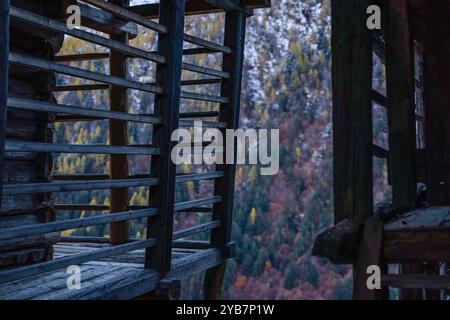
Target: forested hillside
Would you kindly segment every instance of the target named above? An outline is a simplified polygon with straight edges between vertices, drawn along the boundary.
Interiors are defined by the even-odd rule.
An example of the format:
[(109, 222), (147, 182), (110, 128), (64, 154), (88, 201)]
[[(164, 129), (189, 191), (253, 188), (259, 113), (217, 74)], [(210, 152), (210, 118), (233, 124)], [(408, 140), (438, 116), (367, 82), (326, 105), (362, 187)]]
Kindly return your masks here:
[[(237, 257), (230, 262), (225, 281), (224, 297), (240, 299), (314, 299), (349, 298), (351, 291), (351, 273), (348, 267), (337, 267), (324, 260), (311, 257), (311, 249), (315, 235), (332, 223), (332, 126), (329, 0), (274, 0), (272, 9), (257, 11), (248, 22), (241, 111), (241, 128), (280, 128), (280, 170), (277, 176), (260, 176), (256, 166), (241, 166), (237, 169), (233, 237), (237, 244)], [(73, 124), (56, 123), (56, 138), (57, 142), (85, 143), (108, 143), (108, 122), (97, 121)], [(55, 173), (108, 173), (106, 156), (87, 156), (71, 155), (55, 158)], [(221, 42), (222, 14), (199, 18), (190, 16), (185, 24), (187, 33)], [(70, 104), (108, 108), (108, 91), (95, 91), (93, 96), (85, 92), (58, 94), (58, 102)], [(76, 198), (79, 203), (108, 204), (108, 191), (61, 194), (56, 201), (68, 203)], [(130, 112), (148, 113), (152, 111), (152, 95), (130, 91)], [(154, 66), (141, 60), (131, 59), (130, 78), (151, 82)], [(151, 140), (151, 127), (130, 124), (130, 144), (148, 144)], [(198, 193), (210, 191), (211, 185), (190, 183), (177, 191), (178, 200), (195, 198)], [(92, 52), (95, 48), (71, 37), (66, 42), (63, 53)], [(132, 156), (130, 161), (133, 174), (148, 173), (149, 159), (143, 156)], [(218, 57), (204, 55), (196, 58), (189, 57), (187, 61), (218, 68), (220, 61)], [(131, 190), (131, 204), (146, 204), (148, 192), (146, 188)], [(148, 44), (154, 42), (153, 33), (143, 33), (131, 43), (142, 48), (155, 49)], [(107, 72), (108, 66), (106, 60), (72, 64), (77, 66)], [(206, 103), (195, 103), (183, 101), (184, 110), (213, 110), (216, 106)], [(199, 297), (199, 279), (192, 279), (184, 294), (191, 298)], [(145, 225), (139, 221), (132, 224), (132, 235), (139, 237), (145, 232)], [(102, 235), (108, 232), (106, 228), (93, 227), (79, 232), (88, 235)], [(186, 225), (197, 219), (208, 219), (192, 214), (178, 219), (178, 225)], [(73, 83), (73, 79), (60, 77), (59, 84)], [(62, 213), (60, 217), (77, 216), (76, 212)], [(376, 179), (383, 185), (385, 177), (380, 173)], [(219, 89), (211, 85), (209, 94)], [(186, 73), (186, 80), (195, 75)], [(182, 170), (196, 170), (185, 166)], [(86, 216), (95, 213), (83, 212)], [(381, 119), (378, 126), (384, 126)]]

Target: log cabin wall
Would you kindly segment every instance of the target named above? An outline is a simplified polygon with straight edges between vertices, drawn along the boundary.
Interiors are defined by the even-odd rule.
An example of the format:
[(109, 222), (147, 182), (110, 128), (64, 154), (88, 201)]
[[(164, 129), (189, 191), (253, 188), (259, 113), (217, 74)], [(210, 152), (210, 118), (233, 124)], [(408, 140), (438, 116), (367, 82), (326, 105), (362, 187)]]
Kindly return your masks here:
[[(6, 228), (14, 226), (49, 222), (54, 220), (50, 194), (22, 194), (18, 195), (2, 195), (0, 219), (0, 228)], [(0, 269), (48, 260), (52, 258), (53, 249), (52, 244), (58, 240), (60, 233), (51, 233), (37, 236), (0, 242)], [(34, 27), (12, 20), (10, 31), (10, 47), (11, 51), (23, 53), (36, 57), (52, 60), (63, 44), (64, 35)], [(3, 184), (20, 183), (48, 182), (52, 166), (52, 153), (39, 154), (31, 152), (6, 152), (4, 161)], [(53, 113), (14, 109), (8, 109), (7, 115), (6, 138), (12, 141), (52, 142), (53, 134), (51, 125)], [(11, 65), (9, 71), (9, 96), (49, 102), (56, 102), (51, 90), (55, 85), (55, 74), (17, 65)], [(39, 1), (12, 0), (11, 5), (51, 17), (56, 17), (65, 11), (64, 1), (43, 0)]]

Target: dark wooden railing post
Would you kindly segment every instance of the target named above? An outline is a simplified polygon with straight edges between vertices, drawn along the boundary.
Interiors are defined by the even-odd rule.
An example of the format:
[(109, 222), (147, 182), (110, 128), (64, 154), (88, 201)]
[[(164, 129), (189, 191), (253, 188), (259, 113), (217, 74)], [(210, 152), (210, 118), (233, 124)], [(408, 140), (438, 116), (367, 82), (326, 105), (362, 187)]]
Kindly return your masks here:
[[(366, 25), (367, 18), (366, 11), (371, 2), (367, 0), (332, 0), (332, 65), (333, 107), (334, 155), (334, 184), (335, 224), (345, 219), (350, 219), (357, 225), (363, 225), (372, 214), (373, 210), (373, 194), (372, 109), (372, 59), (373, 51), (371, 34)], [(371, 256), (371, 252), (359, 252), (359, 259), (353, 268), (354, 284), (353, 295), (355, 299), (364, 299), (370, 297), (366, 284), (367, 257)], [(369, 251), (370, 247), (363, 246)], [(371, 236), (371, 231), (366, 233)]]
[[(416, 172), (415, 168), (416, 142), (414, 65), (414, 39), (411, 38), (410, 25), (408, 14), (408, 4), (406, 0), (388, 0), (384, 2), (383, 18), (385, 40), (386, 72), (388, 105), (387, 109), (389, 129), (389, 163), (390, 181), (392, 186), (393, 202), (394, 208), (400, 212), (413, 209), (416, 205)], [(407, 300), (421, 298), (421, 290), (409, 290), (401, 289), (400, 294), (401, 298)], [(401, 273), (413, 273), (423, 268), (420, 263), (416, 265), (401, 265)]]
[(450, 128), (449, 124), (450, 118), (450, 64), (449, 60), (450, 44), (448, 37), (450, 30), (450, 5), (448, 1), (427, 1), (426, 6), (426, 35), (424, 43), (424, 95), (426, 130), (426, 140), (427, 200), (430, 205), (441, 205), (446, 206), (450, 205)]
[[(126, 146), (128, 143), (128, 127), (126, 121), (116, 120), (109, 120), (109, 135), (110, 145), (117, 146)], [(121, 112), (128, 112), (128, 93), (127, 88), (111, 85), (109, 94), (110, 106), (110, 111)], [(116, 155), (110, 154), (110, 179), (125, 179), (129, 176), (128, 159), (128, 155)], [(129, 197), (128, 192), (128, 188), (112, 188), (110, 194), (110, 213), (127, 211)], [(115, 50), (111, 50), (110, 57), (110, 75), (126, 79), (128, 72), (126, 55)], [(121, 221), (123, 222), (112, 223), (110, 227), (110, 243), (117, 244), (125, 243), (129, 237), (129, 221)], [(128, 33), (124, 33), (117, 35), (110, 35), (110, 39), (126, 44), (128, 44)], [(129, 5), (129, 0), (108, 0), (113, 3), (125, 7)]]
[(370, 3), (365, 1), (332, 0), (332, 69), (333, 77), (332, 81), (333, 91), (334, 171), (334, 182), (335, 224), (350, 217), (358, 224), (363, 224), (368, 216), (372, 215), (373, 206), (372, 183), (372, 168), (373, 164), (372, 147), (372, 103), (371, 99), (372, 79), (372, 40), (370, 32), (366, 26), (366, 11)]
[(8, 70), (9, 64), (8, 60), (9, 54), (9, 25), (10, 21), (9, 14), (9, 0), (0, 0), (0, 208), (1, 210), (2, 198), (3, 172), (5, 151), (4, 148), (6, 129), (7, 121), (7, 106), (8, 84)]
[(414, 49), (409, 26), (407, 0), (390, 0), (385, 2), (385, 7), (383, 11), (385, 14), (384, 25), (386, 48), (386, 71), (387, 85), (389, 136), (389, 160), (393, 198), (393, 203), (396, 210), (411, 209), (415, 207), (416, 201), (416, 185), (415, 162), (416, 147), (414, 85)]
[[(228, 47), (232, 49), (232, 53), (228, 54), (224, 53), (222, 71), (230, 73), (229, 79), (224, 79), (222, 83), (221, 92), (221, 96), (228, 97), (228, 103), (221, 103), (220, 108), (219, 122), (227, 122), (227, 129), (237, 129), (239, 124), (239, 116), (241, 92), (242, 71), (244, 54), (246, 19), (246, 14), (239, 11), (226, 13), (225, 24), (225, 31), (224, 46)], [(221, 227), (211, 232), (211, 246), (219, 248), (225, 248), (231, 239), (232, 216), (234, 199), (235, 169), (235, 164), (223, 164), (216, 166), (216, 171), (224, 171), (224, 177), (216, 180), (214, 188), (216, 196), (222, 196), (224, 200), (214, 205), (212, 219), (221, 221)], [(225, 264), (208, 270), (205, 275), (204, 284), (204, 293), (205, 299), (219, 299), (222, 282), (226, 269)], [(223, 135), (226, 138), (225, 129), (222, 129)], [(226, 159), (225, 153), (223, 158)]]
[(168, 26), (168, 34), (159, 34), (158, 41), (158, 53), (166, 58), (166, 63), (157, 65), (156, 83), (163, 88), (164, 94), (156, 94), (154, 114), (162, 118), (162, 125), (153, 127), (153, 144), (160, 146), (160, 156), (152, 156), (151, 163), (151, 175), (160, 179), (159, 186), (150, 189), (149, 205), (160, 210), (156, 217), (148, 219), (147, 237), (157, 239), (156, 247), (146, 250), (145, 267), (150, 268), (156, 268), (163, 275), (170, 271), (172, 243), (175, 189), (176, 167), (171, 158), (171, 151), (176, 142), (171, 142), (171, 134), (178, 126), (179, 111), (181, 91), (182, 51), (183, 47), (184, 20), (185, 0), (161, 0), (160, 5), (160, 24)]

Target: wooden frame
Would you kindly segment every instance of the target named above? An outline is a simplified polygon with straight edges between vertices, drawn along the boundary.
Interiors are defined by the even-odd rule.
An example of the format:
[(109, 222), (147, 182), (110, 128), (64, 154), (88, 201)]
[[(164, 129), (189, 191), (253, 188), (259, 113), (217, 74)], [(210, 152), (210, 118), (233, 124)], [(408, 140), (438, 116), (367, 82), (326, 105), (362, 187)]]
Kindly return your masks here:
[(148, 219), (147, 238), (154, 238), (158, 240), (155, 248), (146, 249), (145, 268), (155, 268), (163, 276), (169, 272), (171, 267), (171, 260), (172, 242), (176, 167), (171, 160), (171, 151), (175, 142), (169, 142), (171, 134), (178, 126), (178, 119), (181, 90), (182, 57), (185, 4), (185, 0), (176, 0), (172, 1), (164, 0), (160, 2), (159, 21), (161, 25), (170, 25), (168, 33), (159, 35), (158, 42), (158, 52), (170, 62), (165, 65), (157, 65), (156, 83), (163, 88), (164, 94), (156, 95), (154, 113), (161, 118), (165, 126), (154, 127), (152, 138), (153, 144), (160, 145), (161, 149), (160, 156), (152, 158), (151, 169), (151, 175), (160, 179), (160, 186), (150, 189), (149, 205), (159, 209), (160, 214), (152, 219)]

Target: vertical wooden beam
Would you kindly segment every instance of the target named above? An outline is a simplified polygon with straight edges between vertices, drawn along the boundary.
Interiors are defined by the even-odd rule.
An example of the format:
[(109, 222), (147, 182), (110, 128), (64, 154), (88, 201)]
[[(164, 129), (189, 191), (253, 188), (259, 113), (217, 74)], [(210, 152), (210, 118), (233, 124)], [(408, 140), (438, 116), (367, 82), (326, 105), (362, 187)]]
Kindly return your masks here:
[(372, 38), (369, 30), (366, 26), (366, 11), (371, 2), (366, 0), (332, 0), (332, 52), (333, 120), (334, 142), (334, 182), (335, 224), (347, 218), (352, 218), (356, 224), (364, 224), (367, 217), (372, 215), (373, 207), (373, 201), (372, 182), (373, 178), (372, 167), (373, 158), (372, 153), (372, 103), (371, 99), (372, 79)]
[(408, 13), (408, 5), (406, 0), (386, 0), (384, 7), (384, 25), (386, 48), (386, 63), (388, 110), (389, 138), (389, 161), (393, 198), (393, 205), (397, 211), (415, 208), (416, 203), (416, 182), (415, 165), (416, 143), (415, 105), (414, 62), (414, 40), (411, 34)]
[(156, 74), (156, 84), (164, 88), (164, 93), (155, 96), (155, 115), (160, 116), (162, 120), (162, 126), (154, 126), (153, 133), (153, 144), (159, 146), (161, 155), (152, 157), (151, 175), (160, 179), (159, 187), (150, 189), (149, 205), (159, 209), (159, 214), (155, 217), (148, 220), (147, 237), (158, 239), (155, 248), (146, 249), (145, 267), (150, 268), (156, 268), (163, 275), (170, 271), (172, 243), (176, 167), (171, 159), (171, 151), (175, 145), (171, 140), (171, 134), (178, 126), (181, 86), (181, 74), (184, 22), (185, 0), (161, 0), (160, 5), (160, 23), (169, 29), (167, 34), (159, 34), (158, 41), (158, 53), (166, 58), (166, 64), (158, 64)]
[[(239, 124), (239, 117), (241, 93), (242, 72), (244, 56), (246, 17), (242, 12), (234, 11), (226, 14), (225, 19), (225, 31), (224, 46), (232, 48), (232, 53), (228, 54), (224, 54), (222, 70), (229, 73), (231, 78), (223, 80), (221, 88), (221, 96), (228, 97), (228, 103), (224, 103), (220, 105), (220, 109), (219, 122), (227, 122), (227, 129), (237, 129)], [(213, 206), (212, 220), (219, 220), (221, 224), (220, 228), (213, 230), (211, 234), (211, 245), (220, 248), (224, 248), (231, 239), (232, 216), (234, 199), (235, 171), (236, 168), (234, 164), (222, 164), (216, 166), (216, 171), (224, 171), (224, 177), (215, 181), (214, 192), (216, 196), (222, 196), (223, 200)], [(226, 262), (221, 266), (206, 271), (204, 282), (204, 293), (205, 299), (219, 299), (222, 282), (226, 268)], [(222, 129), (223, 136), (226, 136), (225, 129)]]
[(9, 0), (0, 0), (0, 208), (1, 210), (2, 198), (3, 172), (4, 162), (4, 146), (7, 121), (7, 106), (8, 84), (8, 70), (9, 64), (8, 60), (9, 54), (9, 26), (10, 22), (9, 11)]
[(450, 97), (450, 40), (450, 1), (427, 1), (426, 6), (427, 23), (426, 30), (426, 37), (424, 45), (424, 96), (426, 120), (426, 150), (427, 172), (427, 199), (430, 205), (450, 205)]
[[(110, 144), (114, 146), (126, 146), (128, 143), (128, 129), (126, 121), (114, 120), (109, 120), (109, 136)], [(128, 104), (127, 89), (117, 86), (111, 85), (109, 94), (110, 106), (110, 111), (123, 112), (128, 112)], [(128, 159), (128, 155), (110, 155), (110, 175), (111, 179), (125, 179), (129, 176)], [(110, 193), (110, 213), (127, 211), (129, 197), (128, 192), (128, 188), (113, 188)], [(127, 56), (117, 51), (111, 50), (110, 59), (110, 75), (120, 77), (126, 79), (128, 74), (127, 61)], [(125, 243), (129, 237), (129, 221), (124, 221), (110, 224), (110, 243), (117, 244)], [(110, 39), (123, 43), (128, 44), (129, 37), (127, 33), (123, 33), (116, 35), (110, 35)], [(112, 3), (123, 6), (129, 6), (129, 0), (110, 0)]]

